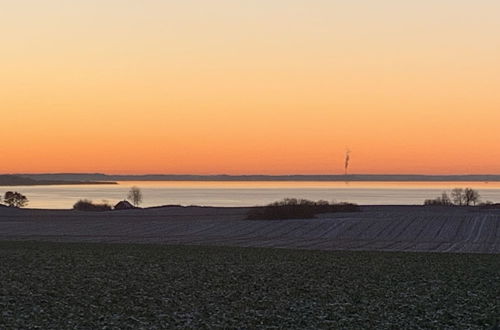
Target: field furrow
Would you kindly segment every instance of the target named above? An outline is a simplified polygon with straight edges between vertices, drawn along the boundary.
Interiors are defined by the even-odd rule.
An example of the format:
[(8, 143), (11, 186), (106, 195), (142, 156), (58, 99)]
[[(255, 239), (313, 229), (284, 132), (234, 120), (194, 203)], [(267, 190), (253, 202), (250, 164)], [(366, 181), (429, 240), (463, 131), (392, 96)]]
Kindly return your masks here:
[(315, 219), (275, 220), (245, 220), (247, 209), (201, 208), (194, 207), (180, 208), (176, 207), (100, 213), (64, 211), (1, 209), (0, 214), (0, 240), (80, 241), (91, 242), (147, 243), (271, 247), (334, 250), (373, 250), (500, 253), (500, 211), (462, 208), (435, 208), (412, 206), (364, 206), (361, 212), (353, 213), (324, 214)]

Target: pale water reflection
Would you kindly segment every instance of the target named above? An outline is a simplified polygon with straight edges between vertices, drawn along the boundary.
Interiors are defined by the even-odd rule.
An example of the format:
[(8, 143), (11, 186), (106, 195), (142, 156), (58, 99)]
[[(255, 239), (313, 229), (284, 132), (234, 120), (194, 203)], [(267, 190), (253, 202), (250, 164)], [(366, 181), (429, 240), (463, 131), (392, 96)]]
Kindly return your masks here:
[(2, 195), (9, 190), (19, 191), (30, 199), (29, 208), (43, 208), (66, 209), (71, 208), (76, 201), (83, 198), (92, 200), (96, 202), (106, 201), (113, 204), (125, 198), (130, 187), (137, 186), (143, 190), (144, 207), (171, 204), (217, 206), (248, 206), (261, 205), (287, 197), (304, 198), (313, 200), (344, 201), (353, 202), (364, 205), (385, 204), (401, 205), (408, 204), (422, 204), (425, 199), (437, 197), (444, 191), (449, 191), (456, 187), (471, 187), (479, 191), (483, 201), (489, 200), (495, 202), (500, 202), (500, 182), (487, 183), (483, 182), (306, 182), (216, 182), (148, 181), (138, 182), (128, 181), (113, 185), (81, 185), (0, 187), (0, 191)]

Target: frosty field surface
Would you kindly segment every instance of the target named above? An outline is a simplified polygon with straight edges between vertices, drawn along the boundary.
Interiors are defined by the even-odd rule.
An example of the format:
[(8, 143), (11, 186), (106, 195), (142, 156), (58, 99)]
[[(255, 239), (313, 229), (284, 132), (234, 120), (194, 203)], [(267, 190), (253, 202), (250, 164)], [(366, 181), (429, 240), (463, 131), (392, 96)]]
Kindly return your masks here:
[(315, 219), (281, 220), (245, 220), (248, 208), (229, 208), (175, 207), (95, 213), (64, 210), (15, 210), (4, 208), (0, 209), (0, 240), (26, 240), (72, 242), (145, 243), (262, 247), (328, 250), (407, 251), (500, 253), (500, 211), (475, 208), (406, 206), (363, 206), (361, 212), (324, 214)]

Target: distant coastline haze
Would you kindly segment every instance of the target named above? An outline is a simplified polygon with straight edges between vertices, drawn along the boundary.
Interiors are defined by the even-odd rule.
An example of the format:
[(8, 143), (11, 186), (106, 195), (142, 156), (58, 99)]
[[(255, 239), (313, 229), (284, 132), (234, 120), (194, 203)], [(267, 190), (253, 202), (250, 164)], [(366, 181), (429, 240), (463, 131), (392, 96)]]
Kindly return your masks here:
[(34, 180), (69, 181), (92, 181), (96, 182), (117, 181), (369, 181), (390, 181), (394, 182), (401, 181), (424, 182), (454, 181), (458, 182), (475, 181), (479, 182), (500, 181), (500, 175), (491, 174), (473, 175), (431, 175), (409, 174), (396, 175), (394, 174), (359, 174), (337, 175), (186, 175), (164, 174), (120, 175), (93, 173), (46, 173), (44, 174), (19, 174), (20, 176)]

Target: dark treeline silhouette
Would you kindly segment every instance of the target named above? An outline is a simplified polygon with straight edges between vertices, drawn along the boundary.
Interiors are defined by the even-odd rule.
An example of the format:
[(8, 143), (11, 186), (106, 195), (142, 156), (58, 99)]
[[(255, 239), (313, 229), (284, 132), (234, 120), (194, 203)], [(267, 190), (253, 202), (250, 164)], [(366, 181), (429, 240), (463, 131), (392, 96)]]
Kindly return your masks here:
[(318, 202), (302, 199), (288, 198), (281, 201), (275, 202), (263, 207), (255, 207), (250, 210), (247, 215), (247, 220), (255, 220), (296, 219), (304, 219), (313, 218), (318, 214), (336, 212), (352, 212), (361, 211), (358, 205), (350, 203), (330, 203), (326, 201), (316, 201)]
[(447, 192), (443, 192), (441, 196), (434, 199), (428, 199), (424, 201), (424, 205), (447, 206), (455, 205), (456, 206), (464, 206), (477, 205), (480, 201), (480, 194), (475, 190), (471, 188), (454, 188), (449, 196)]
[(81, 199), (73, 205), (73, 210), (84, 211), (110, 211), (114, 209), (117, 210), (124, 210), (137, 209), (143, 198), (140, 188), (135, 186), (130, 189), (127, 198), (135, 205), (132, 205), (128, 200), (123, 200), (119, 202), (113, 207), (112, 205), (105, 201), (101, 203), (94, 203), (93, 201), (86, 199)]
[(73, 207), (74, 210), (83, 211), (109, 211), (113, 209), (112, 206), (107, 203), (103, 202), (104, 203), (94, 203), (90, 200), (82, 199), (75, 203)]

